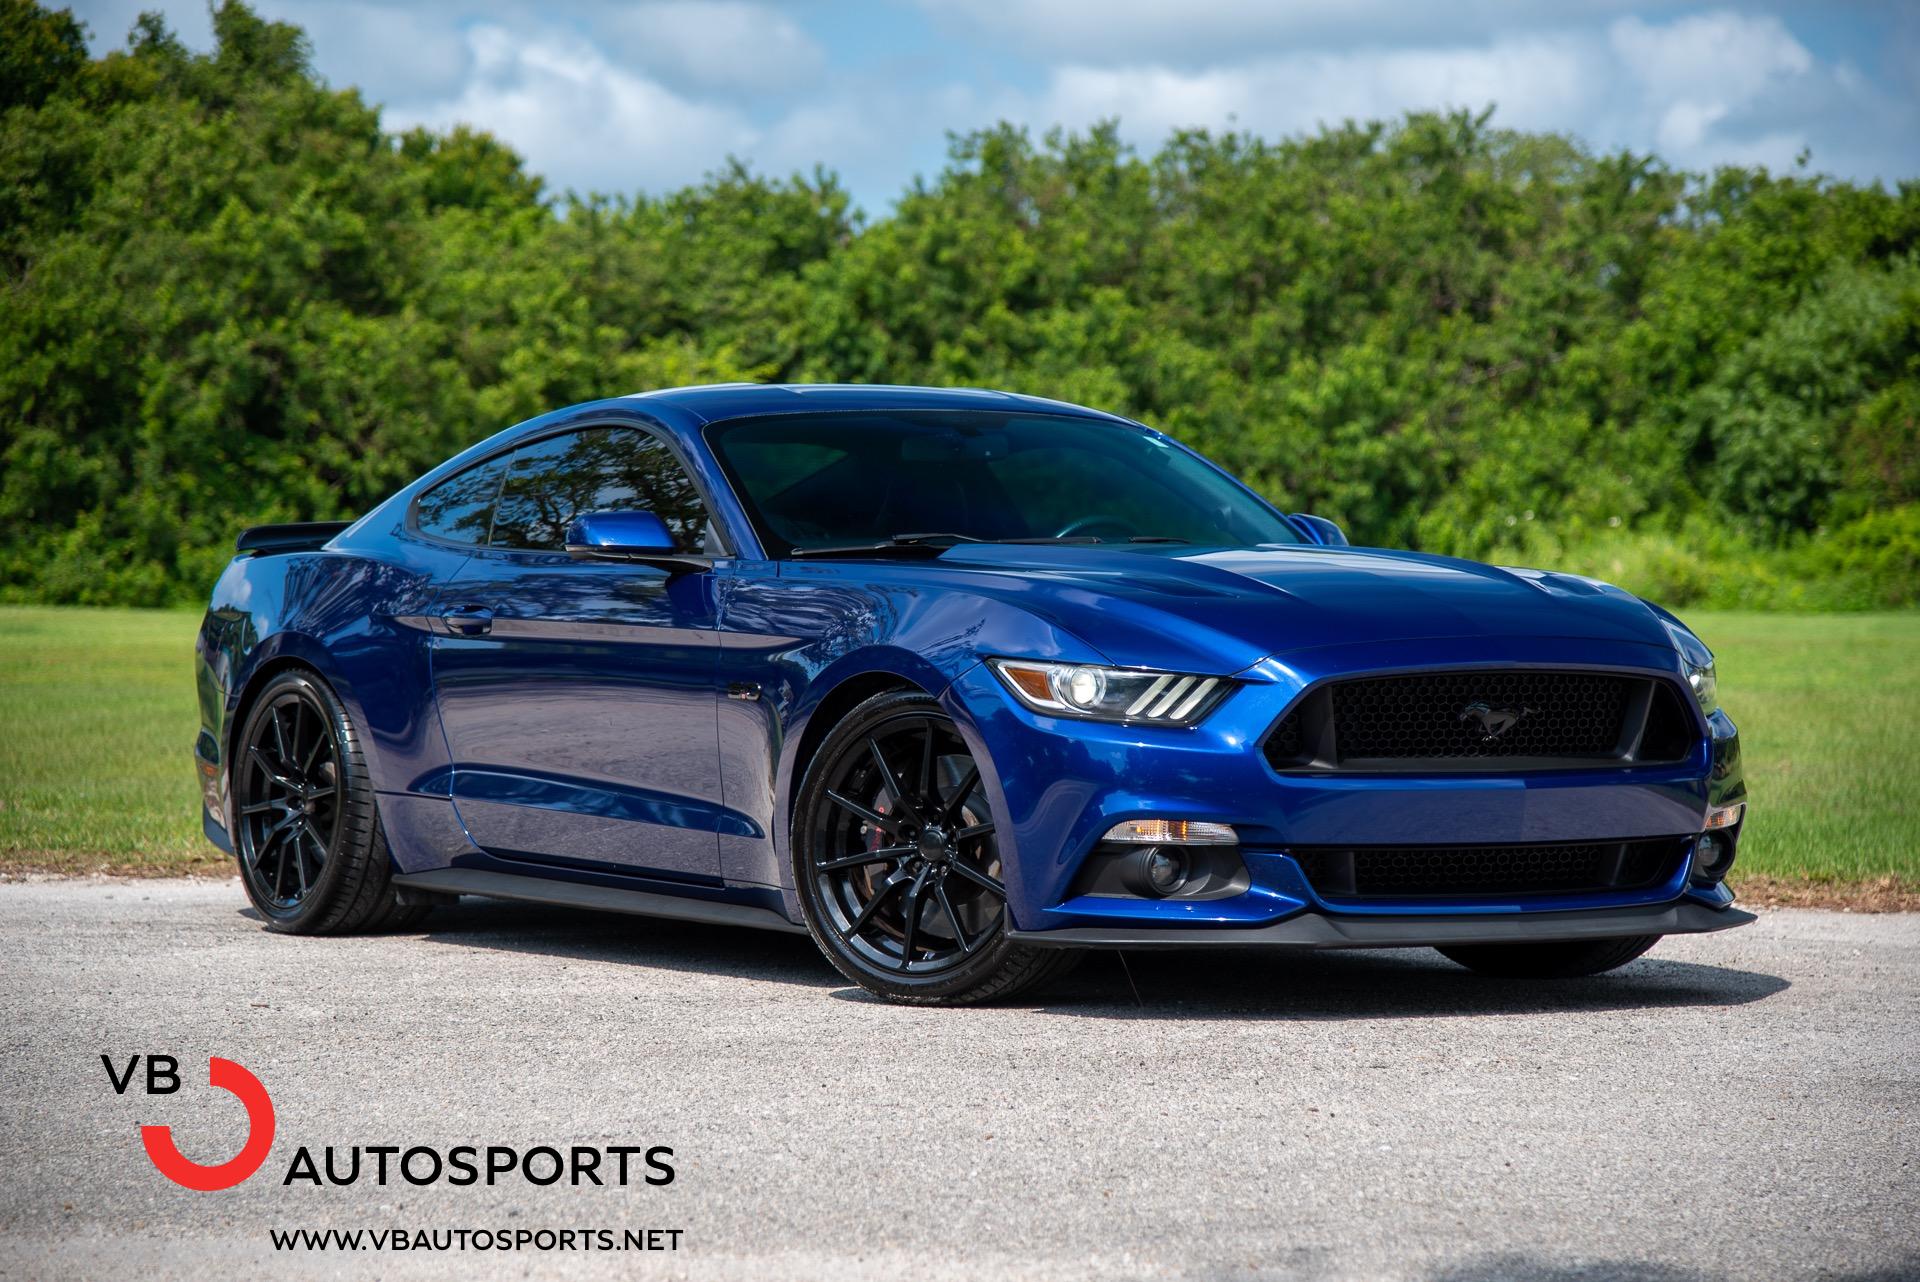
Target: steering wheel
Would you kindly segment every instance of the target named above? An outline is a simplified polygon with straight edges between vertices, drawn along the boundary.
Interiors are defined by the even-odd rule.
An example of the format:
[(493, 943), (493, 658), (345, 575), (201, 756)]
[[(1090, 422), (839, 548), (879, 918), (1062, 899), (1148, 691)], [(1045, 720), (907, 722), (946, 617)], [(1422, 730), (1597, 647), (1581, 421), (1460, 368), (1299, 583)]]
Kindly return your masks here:
[(1078, 518), (1069, 522), (1050, 536), (1057, 539), (1083, 535), (1093, 536), (1094, 531), (1102, 527), (1110, 527), (1109, 532), (1125, 537), (1131, 534), (1131, 526), (1124, 519), (1108, 514), (1099, 514)]

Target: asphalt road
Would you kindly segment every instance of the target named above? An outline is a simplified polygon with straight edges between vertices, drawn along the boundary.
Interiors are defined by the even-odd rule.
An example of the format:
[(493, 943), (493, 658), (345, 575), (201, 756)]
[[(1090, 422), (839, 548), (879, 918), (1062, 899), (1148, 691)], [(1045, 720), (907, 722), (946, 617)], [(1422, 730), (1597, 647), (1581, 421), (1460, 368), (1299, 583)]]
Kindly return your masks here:
[[(1033, 1004), (966, 1012), (879, 1005), (842, 983), (803, 939), (466, 900), (419, 934), (330, 941), (266, 935), (232, 882), (92, 882), (0, 884), (0, 1278), (634, 1276), (863, 1278), (1290, 1277), (1652, 1279), (1920, 1276), (1920, 917), (1778, 911), (1733, 934), (1670, 940), (1627, 970), (1599, 980), (1529, 984), (1478, 979), (1428, 953), (1172, 956), (1101, 957)], [(282, 1185), (296, 1148), (358, 1145), (671, 1145), (678, 1177), (666, 1187)], [(679, 1252), (273, 1253), (269, 1228), (681, 1228)], [(228, 1192), (193, 1193), (163, 1181), (141, 1152), (138, 1125), (166, 1122), (187, 1156), (223, 1161), (246, 1130), (239, 1101), (206, 1085), (209, 1053), (240, 1061), (272, 1092), (278, 1135), (260, 1173)], [(170, 1097), (113, 1093), (99, 1055), (177, 1054), (186, 1086)]]

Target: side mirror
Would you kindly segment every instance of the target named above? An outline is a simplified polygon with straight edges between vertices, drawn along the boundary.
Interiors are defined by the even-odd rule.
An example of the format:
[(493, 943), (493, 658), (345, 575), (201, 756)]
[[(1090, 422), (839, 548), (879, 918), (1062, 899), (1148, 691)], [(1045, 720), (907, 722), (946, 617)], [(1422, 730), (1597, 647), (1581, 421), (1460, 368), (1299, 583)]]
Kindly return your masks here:
[(566, 552), (575, 558), (629, 562), (666, 570), (670, 574), (694, 572), (712, 568), (711, 558), (679, 553), (672, 535), (663, 521), (651, 511), (604, 511), (579, 515), (568, 527), (565, 537)]
[(1349, 541), (1343, 530), (1334, 522), (1328, 519), (1310, 514), (1296, 513), (1289, 518), (1306, 533), (1311, 541), (1322, 546), (1343, 547), (1349, 545)]

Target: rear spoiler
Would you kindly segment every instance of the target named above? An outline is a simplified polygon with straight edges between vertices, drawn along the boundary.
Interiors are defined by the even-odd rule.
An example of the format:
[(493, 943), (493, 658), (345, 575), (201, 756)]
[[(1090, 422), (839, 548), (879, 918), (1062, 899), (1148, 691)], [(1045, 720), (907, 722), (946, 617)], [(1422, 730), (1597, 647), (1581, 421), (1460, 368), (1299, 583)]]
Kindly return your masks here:
[(274, 524), (253, 527), (243, 530), (236, 542), (236, 550), (241, 553), (250, 552), (261, 555), (317, 550), (348, 528), (353, 522), (334, 521)]

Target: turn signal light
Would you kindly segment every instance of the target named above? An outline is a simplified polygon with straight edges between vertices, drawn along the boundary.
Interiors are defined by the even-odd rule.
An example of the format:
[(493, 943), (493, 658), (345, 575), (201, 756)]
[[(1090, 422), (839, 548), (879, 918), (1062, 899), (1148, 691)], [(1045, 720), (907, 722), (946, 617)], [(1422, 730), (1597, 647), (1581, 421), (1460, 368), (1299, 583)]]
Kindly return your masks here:
[(1162, 819), (1136, 819), (1121, 822), (1110, 828), (1101, 840), (1116, 843), (1166, 845), (1238, 845), (1238, 835), (1231, 826), (1212, 822)]
[(1739, 802), (1732, 805), (1715, 808), (1709, 811), (1704, 826), (1704, 831), (1713, 831), (1731, 827), (1739, 823), (1744, 813), (1745, 803)]

